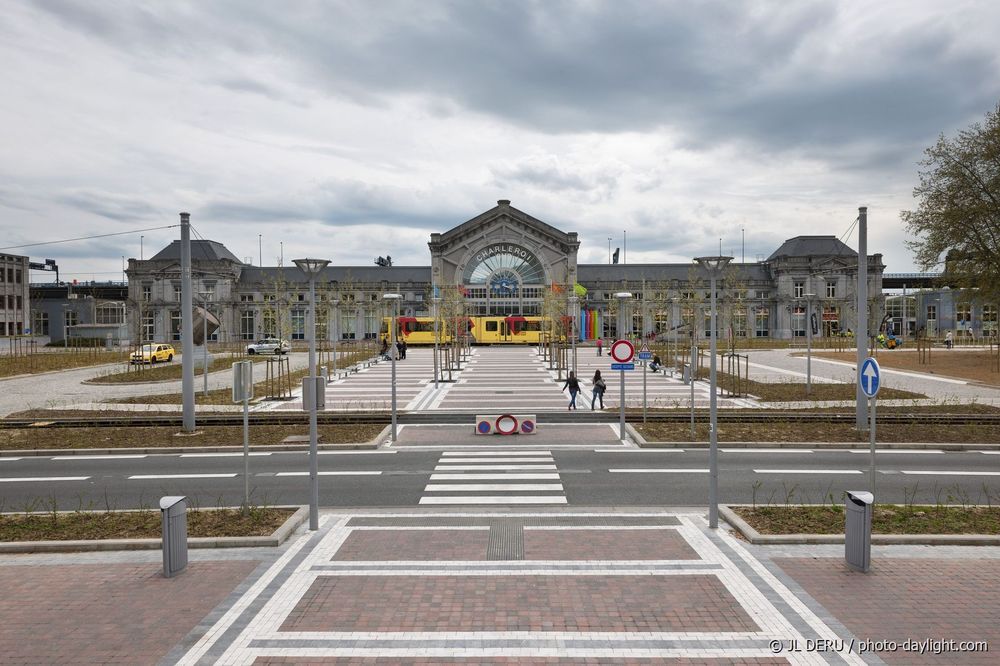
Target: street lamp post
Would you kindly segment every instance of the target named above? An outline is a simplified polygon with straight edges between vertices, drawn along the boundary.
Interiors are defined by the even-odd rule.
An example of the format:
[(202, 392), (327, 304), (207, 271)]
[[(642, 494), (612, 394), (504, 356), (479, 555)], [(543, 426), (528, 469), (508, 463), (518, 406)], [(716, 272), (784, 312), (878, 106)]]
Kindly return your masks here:
[(402, 299), (402, 295), (397, 293), (385, 293), (382, 297), (384, 301), (391, 301), (393, 309), (391, 318), (389, 351), (391, 360), (391, 441), (395, 444), (397, 441), (397, 404), (396, 381), (396, 331), (398, 312), (398, 303)]
[(435, 295), (432, 299), (434, 326), (434, 358), (433, 362), (434, 382), (435, 390), (438, 390), (439, 374), (439, 359), (438, 355), (439, 325), (438, 318), (439, 306), (441, 299)]
[[(619, 307), (617, 327), (617, 339), (624, 339), (623, 334), (625, 327), (625, 303), (632, 298), (631, 292), (619, 292), (614, 295), (619, 302)], [(620, 370), (620, 396), (619, 433), (620, 439), (625, 440), (625, 370)]]
[(309, 278), (310, 291), (309, 326), (310, 333), (309, 340), (309, 376), (307, 381), (312, 389), (309, 393), (308, 401), (310, 438), (309, 451), (310, 507), (310, 531), (318, 531), (318, 509), (319, 497), (318, 474), (318, 438), (316, 380), (316, 326), (315, 281), (317, 277), (329, 264), (329, 260), (307, 258), (294, 260), (295, 265)]
[(713, 257), (701, 257), (694, 259), (708, 274), (710, 281), (710, 405), (710, 478), (709, 501), (709, 528), (718, 528), (718, 452), (717, 429), (717, 368), (716, 364), (717, 344), (717, 332), (716, 281), (733, 257), (726, 256), (717, 256)]
[(331, 336), (332, 348), (332, 370), (328, 377), (335, 379), (337, 375), (337, 340), (339, 333), (339, 311), (340, 299), (333, 299), (331, 302), (333, 318), (333, 331)]

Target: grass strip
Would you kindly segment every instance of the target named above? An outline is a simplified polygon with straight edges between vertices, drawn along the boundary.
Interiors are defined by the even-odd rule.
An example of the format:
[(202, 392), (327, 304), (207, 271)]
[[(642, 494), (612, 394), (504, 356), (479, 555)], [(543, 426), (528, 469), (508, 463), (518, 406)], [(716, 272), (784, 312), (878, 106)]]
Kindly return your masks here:
[[(993, 535), (1000, 534), (1000, 507), (933, 505), (875, 505), (873, 514), (872, 533), (898, 535), (934, 534), (949, 535), (974, 534)], [(822, 506), (776, 506), (732, 507), (736, 513), (761, 534), (843, 534), (845, 526), (845, 514), (843, 506), (833, 504)]]
[[(756, 442), (858, 442), (869, 443), (869, 434), (854, 429), (853, 424), (843, 423), (804, 423), (769, 421), (749, 423), (719, 423), (717, 439), (721, 442), (751, 441)], [(933, 443), (984, 443), (1000, 441), (1000, 425), (964, 425), (921, 423), (879, 423), (876, 430), (877, 442), (906, 443), (910, 442)], [(708, 426), (702, 413), (695, 428), (695, 438), (691, 439), (689, 423), (631, 423), (647, 441), (708, 441)]]
[(69, 348), (65, 351), (36, 352), (32, 354), (13, 356), (0, 356), (0, 378), (26, 374), (36, 374), (46, 372), (81, 368), (110, 363), (124, 363), (127, 359), (127, 352)]
[[(0, 515), (0, 542), (55, 540), (138, 539), (158, 538), (162, 536), (161, 512), (150, 509), (136, 511), (76, 512), (25, 513)], [(294, 512), (290, 509), (252, 507), (245, 514), (237, 509), (188, 510), (187, 515), (188, 537), (224, 537), (269, 536)]]
[[(210, 426), (200, 428), (195, 434), (178, 437), (179, 427), (146, 427), (27, 428), (0, 430), (0, 450), (44, 449), (48, 450), (71, 449), (102, 449), (159, 447), (172, 448), (210, 446), (238, 446), (243, 444), (242, 426)], [(384, 427), (377, 424), (351, 424), (347, 425), (320, 425), (318, 429), (322, 443), (350, 444), (371, 441)], [(308, 425), (250, 425), (249, 435), (250, 445), (277, 445), (290, 435), (308, 435)]]

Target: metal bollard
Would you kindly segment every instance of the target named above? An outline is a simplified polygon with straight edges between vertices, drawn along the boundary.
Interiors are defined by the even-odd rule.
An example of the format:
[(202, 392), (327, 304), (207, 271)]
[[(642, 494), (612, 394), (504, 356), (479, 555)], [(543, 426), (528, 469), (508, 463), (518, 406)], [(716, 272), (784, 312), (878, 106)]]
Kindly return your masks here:
[(164, 577), (172, 577), (184, 569), (188, 563), (186, 517), (186, 496), (167, 496), (161, 498), (160, 503), (162, 522), (162, 534), (163, 568)]
[(849, 567), (855, 570), (867, 573), (870, 569), (871, 559), (871, 533), (874, 498), (872, 493), (864, 491), (848, 491), (845, 509), (845, 559)]

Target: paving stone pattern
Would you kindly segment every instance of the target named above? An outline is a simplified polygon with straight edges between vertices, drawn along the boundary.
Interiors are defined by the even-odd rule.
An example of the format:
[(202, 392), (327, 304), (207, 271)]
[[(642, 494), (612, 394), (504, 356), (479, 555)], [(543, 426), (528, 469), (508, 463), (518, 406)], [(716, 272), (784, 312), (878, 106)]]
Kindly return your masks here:
[(181, 664), (221, 663), (566, 664), (778, 664), (863, 663), (853, 654), (773, 653), (773, 641), (833, 640), (839, 636), (731, 536), (709, 529), (701, 513), (651, 512), (625, 514), (571, 511), (545, 512), (537, 509), (518, 512), (358, 513), (323, 516), (318, 532), (301, 536), (180, 659)]
[(876, 652), (887, 663), (910, 664), (997, 664), (1000, 656), (1000, 560), (888, 558), (874, 560), (870, 572), (864, 574), (850, 570), (841, 558), (781, 558), (773, 561), (861, 640), (890, 640), (902, 643), (908, 639), (919, 640), (926, 638), (961, 641), (988, 641), (990, 652), (955, 652), (921, 655), (901, 650)]
[(422, 632), (461, 631), (528, 631), (687, 632), (758, 631), (758, 627), (715, 576), (465, 576), (325, 576), (317, 578), (281, 627), (281, 631), (317, 631), (366, 632), (389, 631)]
[(12, 565), (0, 567), (0, 657), (1, 663), (46, 664), (109, 663), (126, 664), (154, 664), (162, 658), (244, 579), (256, 568), (257, 561), (229, 561), (192, 562), (182, 573), (171, 579), (162, 578), (162, 569), (153, 564)]

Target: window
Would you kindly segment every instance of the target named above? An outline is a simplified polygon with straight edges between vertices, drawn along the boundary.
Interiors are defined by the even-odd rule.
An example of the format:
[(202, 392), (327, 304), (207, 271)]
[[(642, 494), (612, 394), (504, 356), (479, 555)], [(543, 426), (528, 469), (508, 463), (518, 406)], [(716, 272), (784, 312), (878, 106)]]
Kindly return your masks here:
[(759, 299), (766, 299), (770, 298), (770, 293), (766, 290), (755, 290), (754, 294), (754, 298)]
[(240, 320), (240, 337), (244, 340), (253, 340), (255, 331), (255, 312), (250, 310), (241, 311)]
[(173, 298), (174, 302), (181, 302), (182, 298), (182, 289), (181, 285), (174, 284), (173, 287)]
[(769, 337), (769, 308), (758, 308), (755, 314), (755, 337)]
[(305, 340), (305, 310), (299, 309), (295, 309), (291, 311), (291, 325), (292, 329), (291, 336), (292, 340)]
[(33, 322), (32, 329), (34, 334), (39, 335), (49, 335), (49, 316), (47, 312), (41, 311), (37, 311), (33, 313)]
[(804, 281), (793, 281), (793, 298), (803, 298), (805, 293), (805, 285)]
[(198, 295), (207, 302), (215, 301), (216, 289), (216, 283), (204, 283), (202, 289), (202, 293)]
[(143, 314), (141, 335), (142, 339), (142, 342), (151, 342), (155, 336), (154, 315), (151, 311)]
[(22, 283), (22, 272), (20, 269), (16, 269), (18, 270), (15, 270), (15, 278), (14, 282), (18, 284)]
[(994, 332), (997, 330), (998, 314), (998, 310), (996, 305), (984, 305), (982, 312), (982, 327), (984, 332)]
[(274, 294), (264, 294), (263, 297), (263, 301), (266, 302), (272, 302), (276, 301), (276, 295)]
[(23, 307), (23, 298), (21, 295), (17, 295), (19, 296), (16, 296), (16, 309), (20, 311)]
[(124, 323), (124, 313), (121, 305), (113, 303), (99, 304), (95, 309), (96, 324), (120, 324)]
[(746, 312), (744, 308), (739, 308), (733, 313), (732, 324), (732, 329), (735, 337), (743, 338), (747, 337), (747, 329)]
[(263, 336), (273, 337), (277, 335), (277, 319), (275, 311), (271, 309), (263, 311), (262, 316), (262, 320), (261, 325)]
[(792, 310), (792, 331), (793, 337), (806, 337), (806, 308), (803, 306), (795, 306)]
[(175, 341), (180, 340), (180, 333), (182, 320), (181, 319), (181, 310), (170, 310), (170, 339)]
[(960, 324), (968, 324), (971, 320), (971, 304), (959, 304), (956, 309), (956, 321)]
[(488, 332), (497, 332), (498, 328), (498, 322), (494, 320), (489, 320), (485, 322), (485, 330)]
[(836, 288), (837, 284), (836, 281), (826, 281), (826, 298), (836, 298)]
[(240, 301), (243, 302), (252, 302), (255, 300), (253, 294), (241, 294), (240, 297)]
[(298, 293), (296, 296), (296, 300), (299, 302), (304, 302), (306, 301), (305, 294), (303, 293)]
[(6, 301), (7, 299), (7, 309), (14, 310), (16, 306), (15, 304), (16, 302), (14, 295), (8, 295)]
[(936, 312), (937, 310), (936, 305), (927, 305), (927, 315), (926, 319), (929, 321), (936, 321)]
[(14, 281), (14, 269), (12, 268), (8, 268), (7, 271), (7, 282), (9, 282), (13, 283)]
[(152, 285), (146, 284), (141, 285), (141, 300), (145, 302), (150, 302), (151, 298)]

